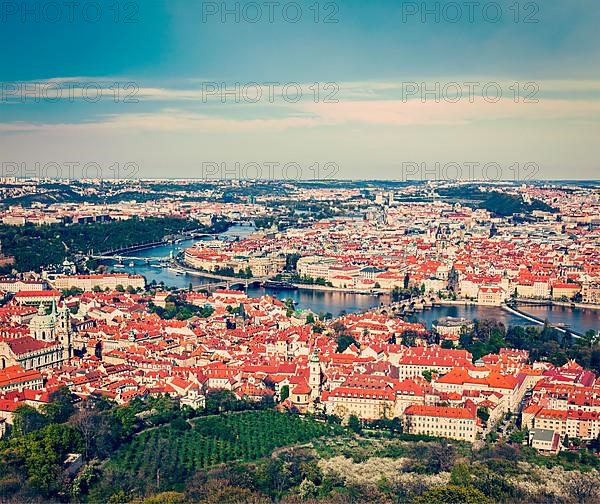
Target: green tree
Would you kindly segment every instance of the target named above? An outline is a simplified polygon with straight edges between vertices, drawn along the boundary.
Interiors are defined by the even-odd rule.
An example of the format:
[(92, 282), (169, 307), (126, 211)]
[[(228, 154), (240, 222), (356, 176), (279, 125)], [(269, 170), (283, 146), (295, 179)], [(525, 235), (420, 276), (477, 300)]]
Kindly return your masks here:
[(18, 436), (23, 436), (29, 433), (42, 428), (48, 423), (48, 419), (37, 410), (29, 405), (23, 404), (18, 406), (13, 413), (13, 433)]
[(362, 427), (361, 423), (359, 419), (356, 415), (350, 415), (349, 419), (348, 420), (348, 428), (352, 431), (358, 434), (362, 433)]
[(286, 257), (286, 264), (285, 269), (288, 271), (295, 271), (296, 269), (297, 263), (301, 256), (300, 254), (294, 253), (292, 254), (287, 254)]
[(345, 351), (349, 347), (354, 344), (356, 347), (360, 347), (359, 343), (355, 339), (354, 337), (345, 334), (341, 334), (337, 339), (337, 350), (336, 348), (337, 353), (341, 353)]
[(75, 287), (72, 287), (68, 289), (63, 289), (61, 293), (64, 297), (68, 297), (81, 295), (84, 291), (80, 289)]
[(162, 492), (146, 498), (143, 500), (142, 504), (184, 504), (186, 501), (186, 497), (184, 493), (170, 491), (168, 492)]
[(128, 502), (130, 500), (124, 490), (120, 489), (114, 493), (110, 496), (107, 502), (109, 504), (122, 504)]
[(587, 331), (586, 332), (584, 336), (583, 335), (582, 341), (591, 348), (592, 347), (597, 344), (598, 344), (600, 336), (595, 330), (591, 329)]
[(477, 417), (483, 421), (486, 424), (489, 419), (490, 415), (489, 410), (487, 407), (479, 407), (477, 410)]
[(122, 438), (128, 438), (134, 433), (135, 429), (136, 419), (135, 414), (135, 410), (130, 406), (121, 406), (112, 411), (113, 417), (122, 434)]
[(181, 432), (183, 431), (190, 430), (191, 428), (190, 424), (183, 418), (180, 416), (176, 416), (171, 422), (170, 424), (172, 428), (176, 430)]
[(497, 465), (494, 460), (487, 461), (490, 468), (479, 464), (474, 472), (475, 479), (473, 486), (495, 502), (509, 502), (514, 500), (517, 494), (516, 490), (506, 479), (504, 475), (514, 471), (506, 460), (500, 459)]
[(472, 478), (470, 470), (468, 465), (464, 463), (456, 463), (452, 469), (450, 479), (450, 484), (460, 486), (469, 486), (472, 482)]
[(51, 393), (49, 403), (44, 405), (40, 408), (50, 423), (62, 423), (68, 420), (71, 415), (75, 412), (75, 408), (72, 402), (72, 397), (70, 391), (67, 387), (63, 386)]
[(281, 390), (280, 394), (281, 400), (282, 402), (286, 400), (289, 396), (289, 385), (284, 385)]
[(431, 382), (433, 378), (433, 371), (431, 370), (425, 370), (422, 372), (422, 376), (429, 382)]
[[(394, 303), (398, 302), (402, 300), (409, 299), (414, 293), (409, 289), (404, 289), (397, 286), (396, 286), (392, 289), (391, 294), (391, 299)], [(416, 294), (418, 295), (418, 291)]]
[(472, 487), (466, 487), (454, 485), (445, 485), (432, 488), (414, 499), (415, 504), (487, 504), (492, 502), (488, 497), (479, 490)]
[(408, 330), (402, 331), (401, 338), (401, 343), (407, 346), (412, 347), (416, 346), (417, 340), (419, 337), (420, 339), (420, 334), (413, 330)]
[(517, 429), (510, 434), (509, 439), (512, 443), (521, 444), (525, 441), (526, 435), (525, 431)]
[(9, 439), (8, 446), (22, 463), (18, 467), (26, 472), (29, 481), (42, 495), (47, 497), (57, 493), (62, 487), (61, 476), (63, 463), (67, 454), (81, 452), (83, 448), (81, 438), (77, 430), (70, 426), (63, 424), (51, 424), (22, 436)]
[(452, 468), (457, 456), (455, 446), (445, 440), (441, 440), (440, 442), (432, 444), (429, 449), (429, 456), (427, 462), (427, 470), (433, 473), (448, 472)]

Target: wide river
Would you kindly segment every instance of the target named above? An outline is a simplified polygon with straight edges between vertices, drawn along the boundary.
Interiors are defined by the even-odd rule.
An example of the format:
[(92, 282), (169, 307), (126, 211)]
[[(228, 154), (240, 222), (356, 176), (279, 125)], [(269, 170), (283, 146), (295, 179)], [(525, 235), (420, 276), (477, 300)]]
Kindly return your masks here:
[[(292, 290), (275, 290), (258, 287), (250, 287), (247, 294), (256, 298), (264, 294), (270, 294), (281, 299), (292, 298), (299, 308), (306, 308), (316, 312), (330, 313), (336, 316), (344, 312), (349, 313), (367, 310), (389, 301), (389, 296), (376, 296), (304, 289)], [(532, 325), (531, 322), (509, 313), (498, 307), (451, 305), (449, 306), (439, 306), (417, 313), (413, 317), (430, 328), (433, 321), (443, 316), (463, 317), (471, 319), (496, 319), (507, 325)], [(520, 309), (541, 319), (547, 319), (552, 323), (568, 324), (570, 328), (579, 333), (585, 333), (588, 329), (600, 330), (600, 310), (571, 308), (558, 306), (522, 306)], [(189, 284), (196, 285), (206, 283), (207, 280), (197, 276), (185, 274), (178, 274), (165, 268), (159, 268), (140, 261), (133, 261), (133, 266), (129, 265), (130, 261), (125, 260), (125, 267), (117, 271), (140, 274), (146, 277), (147, 282), (154, 280), (158, 283), (163, 282), (167, 286), (186, 288)], [(168, 258), (171, 252), (175, 255), (183, 249), (193, 245), (194, 240), (187, 240), (177, 244), (160, 246), (132, 253), (136, 257), (161, 257)], [(228, 238), (243, 237), (255, 231), (252, 227), (235, 226), (221, 235)]]

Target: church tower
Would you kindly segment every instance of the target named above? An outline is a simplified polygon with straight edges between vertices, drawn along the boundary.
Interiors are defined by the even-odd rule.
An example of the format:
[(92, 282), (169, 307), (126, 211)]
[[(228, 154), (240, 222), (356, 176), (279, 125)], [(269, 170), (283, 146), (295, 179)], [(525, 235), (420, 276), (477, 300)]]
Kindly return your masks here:
[(315, 346), (313, 354), (309, 357), (309, 385), (311, 389), (311, 400), (313, 401), (320, 397), (321, 391), (321, 367), (318, 355), (318, 351)]
[(70, 312), (66, 304), (57, 310), (54, 302), (53, 304), (53, 313), (56, 309), (56, 335), (64, 349), (64, 360), (69, 361), (72, 356), (72, 344), (71, 333)]

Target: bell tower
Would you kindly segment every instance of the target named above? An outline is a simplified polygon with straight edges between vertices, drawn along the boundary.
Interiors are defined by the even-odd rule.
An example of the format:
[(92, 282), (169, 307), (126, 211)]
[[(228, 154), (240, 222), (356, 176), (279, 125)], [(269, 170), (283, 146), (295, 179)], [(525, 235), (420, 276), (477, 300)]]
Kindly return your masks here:
[(56, 313), (56, 335), (64, 349), (63, 358), (67, 361), (71, 359), (72, 355), (72, 342), (71, 335), (70, 312), (68, 308), (64, 302), (61, 308), (57, 309), (55, 303), (53, 303), (52, 310), (53, 314)]
[(321, 391), (321, 382), (322, 376), (321, 371), (321, 367), (318, 355), (318, 351), (316, 347), (315, 347), (313, 352), (309, 359), (309, 385), (311, 389), (311, 400), (315, 401), (314, 400), (320, 397)]

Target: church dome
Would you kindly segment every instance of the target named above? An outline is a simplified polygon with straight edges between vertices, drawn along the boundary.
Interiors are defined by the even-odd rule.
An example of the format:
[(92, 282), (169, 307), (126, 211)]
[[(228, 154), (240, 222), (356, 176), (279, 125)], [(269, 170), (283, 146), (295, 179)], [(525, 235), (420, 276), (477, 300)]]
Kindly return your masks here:
[(56, 324), (56, 320), (55, 316), (54, 311), (47, 315), (43, 304), (41, 304), (36, 315), (31, 318), (30, 327), (38, 329), (53, 328)]

